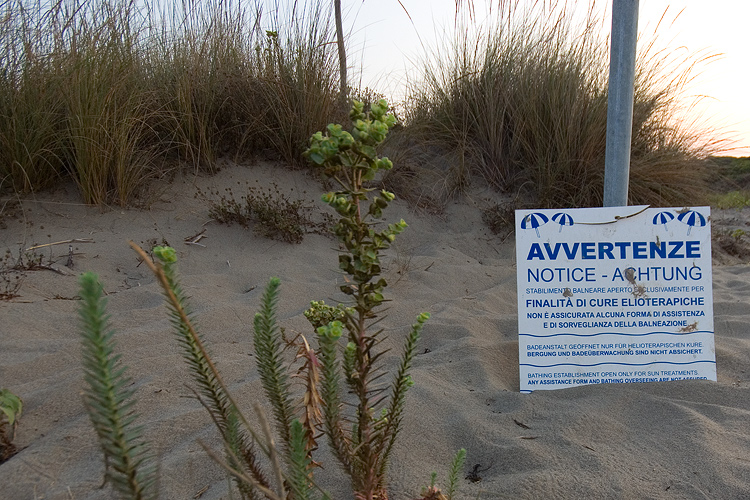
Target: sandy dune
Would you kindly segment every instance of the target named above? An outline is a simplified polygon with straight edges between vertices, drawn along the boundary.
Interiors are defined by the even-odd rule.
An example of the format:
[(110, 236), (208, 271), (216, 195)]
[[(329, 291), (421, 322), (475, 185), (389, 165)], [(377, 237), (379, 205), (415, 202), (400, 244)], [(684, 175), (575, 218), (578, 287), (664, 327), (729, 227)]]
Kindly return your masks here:
[[(416, 357), (404, 428), (391, 467), (392, 499), (414, 499), (435, 469), (444, 479), (451, 456), (462, 446), (469, 451), (465, 475), (475, 470), (474, 482), (462, 478), (459, 498), (724, 499), (750, 498), (750, 357), (750, 267), (730, 258), (715, 262), (713, 273), (718, 382), (695, 381), (589, 386), (524, 395), (519, 393), (515, 258), (512, 237), (505, 242), (490, 233), (481, 220), (482, 195), (450, 205), (442, 216), (416, 214), (397, 201), (386, 213), (389, 220), (403, 218), (411, 225), (385, 260), (390, 306), (383, 324), (395, 353), (385, 362), (394, 364), (404, 336), (419, 311), (432, 312)], [(208, 222), (206, 202), (193, 196), (196, 190), (232, 186), (239, 196), (246, 181), (266, 186), (272, 182), (314, 201), (320, 198), (319, 184), (301, 173), (268, 166), (227, 168), (214, 177), (180, 178), (160, 189), (149, 209), (100, 209), (80, 205), (71, 186), (24, 200), (0, 232), (0, 251), (76, 238), (94, 241), (74, 244), (73, 270), (66, 268), (68, 244), (38, 249), (67, 275), (45, 270), (27, 272), (17, 298), (0, 302), (0, 384), (24, 398), (25, 407), (15, 439), (21, 451), (0, 467), (1, 499), (107, 499), (113, 494), (102, 488), (103, 462), (80, 397), (82, 380), (76, 310), (77, 274), (87, 270), (98, 272), (106, 290), (119, 349), (135, 383), (141, 421), (160, 458), (163, 499), (229, 499), (229, 481), (195, 441), (200, 438), (218, 448), (217, 434), (205, 410), (189, 395), (190, 378), (173, 337), (157, 283), (126, 243), (130, 239), (145, 246), (166, 241), (178, 250), (183, 280), (214, 358), (237, 397), (251, 413), (251, 403), (262, 398), (252, 352), (251, 324), (264, 286), (272, 275), (282, 279), (281, 320), (286, 329), (309, 332), (303, 313), (311, 300), (341, 298), (334, 239), (310, 234), (300, 246), (264, 239), (245, 229)], [(349, 498), (348, 486), (324, 448), (321, 456), (326, 466), (316, 477), (337, 499)], [(183, 242), (206, 227), (205, 248)], [(727, 224), (744, 225), (746, 213), (727, 213)]]

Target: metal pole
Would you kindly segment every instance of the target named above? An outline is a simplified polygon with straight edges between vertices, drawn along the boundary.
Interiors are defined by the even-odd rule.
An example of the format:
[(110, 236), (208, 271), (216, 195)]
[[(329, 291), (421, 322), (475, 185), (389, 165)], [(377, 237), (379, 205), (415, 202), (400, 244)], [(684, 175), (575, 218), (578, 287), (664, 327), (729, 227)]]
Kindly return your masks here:
[(637, 31), (639, 0), (613, 0), (610, 67), (608, 97), (604, 189), (604, 207), (627, 206), (631, 144)]

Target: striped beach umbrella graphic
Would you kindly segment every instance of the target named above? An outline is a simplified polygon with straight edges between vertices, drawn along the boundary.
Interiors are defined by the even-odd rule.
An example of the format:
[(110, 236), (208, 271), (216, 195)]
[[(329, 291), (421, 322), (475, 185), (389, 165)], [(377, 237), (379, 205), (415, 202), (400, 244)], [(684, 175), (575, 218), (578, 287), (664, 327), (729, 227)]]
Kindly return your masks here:
[(697, 226), (702, 227), (706, 225), (706, 219), (703, 215), (698, 212), (694, 210), (686, 210), (677, 216), (678, 220), (688, 225), (688, 230), (687, 234), (690, 235), (692, 227)]
[(571, 215), (561, 212), (553, 215), (552, 220), (560, 225), (559, 232), (561, 232), (564, 226), (570, 226), (574, 225), (574, 221)]
[(663, 211), (656, 214), (653, 219), (653, 224), (656, 225), (661, 224), (665, 227), (668, 222), (674, 220), (674, 216), (671, 212), (667, 211)]
[(541, 213), (532, 213), (525, 216), (521, 222), (521, 229), (528, 229), (533, 228), (536, 232), (537, 236), (540, 237), (540, 234), (538, 228), (543, 225), (546, 224), (549, 220), (547, 216)]

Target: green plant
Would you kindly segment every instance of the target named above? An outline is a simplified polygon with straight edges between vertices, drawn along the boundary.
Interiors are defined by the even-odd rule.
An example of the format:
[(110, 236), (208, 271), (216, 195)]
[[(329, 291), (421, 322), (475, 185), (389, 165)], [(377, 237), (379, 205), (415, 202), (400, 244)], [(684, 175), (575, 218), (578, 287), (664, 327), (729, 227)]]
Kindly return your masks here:
[[(157, 497), (155, 466), (150, 459), (146, 445), (141, 438), (141, 428), (134, 425), (136, 417), (130, 409), (134, 402), (132, 390), (126, 389), (130, 382), (125, 374), (126, 368), (119, 363), (120, 355), (114, 354), (114, 332), (109, 328), (101, 286), (95, 273), (85, 273), (80, 279), (82, 303), (80, 310), (85, 377), (89, 387), (84, 393), (84, 401), (105, 455), (106, 477), (123, 499), (137, 500)], [(189, 318), (184, 295), (175, 279), (175, 251), (168, 247), (155, 247), (154, 252), (160, 263), (155, 264), (142, 249), (131, 243), (155, 274), (163, 288), (173, 319), (178, 340), (183, 349), (183, 354), (197, 384), (196, 398), (207, 408), (225, 443), (226, 459), (221, 459), (203, 444), (206, 451), (236, 479), (242, 498), (256, 498), (254, 491), (274, 500), (288, 500), (285, 493), (285, 482), (289, 477), (283, 477), (271, 435), (260, 408), (255, 406), (265, 437), (255, 434), (235, 404), (204, 348), (202, 340), (195, 330)], [(272, 460), (278, 481), (278, 490), (272, 490), (258, 465), (254, 449), (255, 444), (260, 446), (262, 452)], [(291, 433), (298, 443), (299, 427), (294, 421)], [(288, 498), (300, 499), (309, 498), (302, 494)]]
[(8, 389), (0, 389), (0, 463), (2, 463), (15, 454), (17, 450), (14, 444), (12, 443), (18, 418), (22, 414), (23, 405), (22, 400)]
[[(332, 451), (351, 479), (356, 500), (387, 500), (387, 463), (402, 425), (406, 392), (414, 384), (409, 374), (417, 342), (429, 314), (419, 314), (406, 339), (401, 359), (390, 386), (390, 396), (377, 381), (386, 374), (379, 362), (385, 351), (377, 351), (383, 332), (375, 329), (386, 283), (380, 276), (380, 255), (407, 226), (403, 220), (379, 231), (374, 228), (393, 195), (383, 190), (371, 200), (365, 182), (374, 178), (378, 170), (391, 167), (389, 160), (378, 158), (375, 149), (396, 119), (386, 114), (387, 103), (381, 100), (366, 114), (361, 103), (356, 102), (350, 114), (355, 128), (350, 134), (337, 125), (328, 126), (328, 135), (314, 134), (307, 155), (343, 188), (323, 197), (341, 216), (334, 230), (346, 251), (339, 256), (339, 266), (352, 280), (340, 290), (352, 298), (351, 305), (330, 306), (315, 300), (304, 314), (317, 333), (318, 349), (312, 348), (304, 334), (288, 340), (276, 320), (280, 281), (271, 278), (254, 321), (254, 341), (257, 364), (264, 391), (271, 406), (279, 441), (277, 446), (263, 412), (256, 406), (259, 431), (247, 420), (225, 385), (192, 322), (189, 304), (177, 278), (175, 249), (157, 246), (153, 249), (154, 261), (137, 245), (130, 243), (161, 284), (182, 353), (197, 385), (196, 396), (207, 409), (221, 435), (226, 455), (223, 459), (204, 445), (205, 450), (233, 477), (243, 498), (263, 497), (276, 500), (301, 500), (316, 497), (329, 498), (315, 486), (313, 453), (321, 430), (327, 435)], [(100, 403), (104, 396), (123, 389), (123, 381), (108, 382), (123, 376), (124, 368), (115, 368), (118, 358), (112, 356), (111, 333), (101, 334), (107, 327), (98, 284), (94, 275), (85, 275), (82, 282), (84, 333), (85, 363), (91, 388), (87, 397), (94, 398), (92, 420), (103, 442), (109, 443), (118, 420), (113, 417), (106, 421), (100, 416), (120, 414), (109, 404)], [(115, 456), (123, 456), (123, 450), (142, 450), (137, 431), (124, 431), (117, 434), (134, 443), (114, 449)], [(272, 462), (270, 475), (263, 469), (255, 448)], [(131, 403), (123, 403), (131, 394), (121, 393), (113, 398), (127, 409)], [(302, 379), (301, 391), (291, 384), (291, 376)], [(341, 389), (346, 383), (355, 401), (350, 401)], [(341, 349), (338, 343), (345, 331), (348, 343)], [(452, 493), (457, 475), (452, 473), (449, 488)], [(297, 350), (290, 363), (287, 358), (289, 348)]]
[(448, 500), (452, 500), (453, 496), (456, 491), (460, 473), (464, 465), (466, 457), (466, 450), (462, 448), (457, 453), (452, 462), (448, 480), (447, 494)]
[[(378, 309), (384, 300), (383, 291), (387, 284), (384, 278), (375, 280), (381, 274), (380, 255), (407, 226), (403, 220), (378, 232), (374, 227), (394, 195), (384, 189), (370, 201), (365, 183), (374, 179), (379, 171), (391, 169), (392, 163), (386, 158), (378, 158), (376, 148), (396, 122), (395, 116), (387, 114), (388, 107), (385, 100), (380, 100), (365, 114), (363, 103), (355, 102), (350, 113), (353, 126), (351, 133), (343, 130), (340, 125), (328, 125), (326, 134), (319, 132), (312, 137), (305, 155), (339, 186), (339, 190), (326, 194), (323, 199), (341, 216), (333, 231), (347, 251), (339, 256), (339, 268), (351, 277), (351, 282), (341, 287), (341, 291), (352, 298), (353, 313), (344, 315), (343, 321), (335, 321), (317, 327), (321, 349), (320, 358), (322, 366), (322, 396), (324, 403), (325, 431), (334, 454), (351, 478), (356, 498), (367, 500), (387, 499), (386, 476), (389, 457), (401, 426), (406, 392), (413, 383), (409, 371), (421, 330), (430, 314), (421, 313), (407, 338), (399, 368), (393, 380), (389, 398), (382, 395), (383, 389), (373, 383), (383, 375), (377, 363), (383, 353), (376, 351), (382, 330), (373, 331), (372, 324), (378, 321)], [(352, 415), (345, 414), (341, 395), (342, 378), (357, 401)], [(338, 360), (336, 344), (346, 329), (347, 341), (342, 360)]]
[[(143, 250), (131, 243), (132, 247), (136, 250), (155, 274), (163, 290), (175, 329), (176, 336), (198, 388), (196, 395), (212, 417), (223, 440), (226, 458), (222, 460), (212, 454), (234, 477), (243, 498), (253, 498), (254, 491), (259, 491), (269, 498), (285, 498), (285, 483), (281, 469), (276, 460), (277, 452), (270, 433), (265, 430), (266, 439), (260, 438), (253, 430), (228, 391), (220, 375), (207, 352), (202, 339), (191, 322), (189, 306), (177, 279), (176, 270), (176, 252), (170, 247), (154, 247), (153, 253), (157, 260), (153, 262)], [(277, 484), (275, 493), (266, 474), (262, 470), (253, 446), (258, 442), (263, 454), (272, 459)], [(264, 295), (264, 303), (274, 305), (278, 286), (272, 282)], [(287, 441), (286, 452), (298, 457), (300, 450), (291, 445), (300, 443)], [(266, 308), (267, 315), (264, 324), (274, 324), (273, 311)], [(289, 421), (284, 436), (291, 436), (293, 421)], [(291, 455), (287, 455), (288, 463), (292, 463)], [(262, 414), (258, 412), (259, 419), (263, 420)]]
[(323, 214), (323, 222), (316, 222), (313, 218), (314, 207), (301, 199), (294, 200), (280, 191), (278, 185), (274, 183), (266, 190), (249, 186), (247, 192), (238, 202), (231, 189), (227, 188), (224, 193), (210, 192), (211, 198), (199, 190), (197, 196), (208, 199), (210, 205), (209, 216), (221, 223), (228, 224), (237, 223), (243, 227), (253, 226), (256, 233), (269, 238), (294, 243), (301, 243), (306, 233), (324, 234), (330, 226), (330, 216)]
[(735, 190), (723, 194), (712, 196), (712, 205), (721, 209), (731, 209), (729, 208), (741, 209), (747, 206), (750, 206), (750, 192), (746, 191), (741, 191)]
[(114, 354), (114, 333), (111, 329), (106, 311), (106, 300), (102, 298), (102, 287), (94, 273), (84, 273), (79, 280), (82, 303), (79, 310), (83, 351), (84, 378), (88, 385), (83, 397), (86, 408), (104, 454), (106, 467), (105, 480), (109, 481), (122, 498), (136, 500), (156, 498), (156, 473), (147, 448), (142, 438), (142, 428), (135, 425), (136, 416), (132, 409), (134, 402), (131, 381), (125, 374), (125, 369), (119, 361), (121, 356)]
[(452, 500), (457, 487), (459, 475), (464, 465), (466, 457), (466, 450), (462, 448), (457, 452), (452, 461), (449, 473), (447, 486), (446, 490), (447, 494), (443, 494), (439, 488), (435, 484), (437, 477), (437, 472), (432, 472), (430, 486), (422, 490), (420, 500)]

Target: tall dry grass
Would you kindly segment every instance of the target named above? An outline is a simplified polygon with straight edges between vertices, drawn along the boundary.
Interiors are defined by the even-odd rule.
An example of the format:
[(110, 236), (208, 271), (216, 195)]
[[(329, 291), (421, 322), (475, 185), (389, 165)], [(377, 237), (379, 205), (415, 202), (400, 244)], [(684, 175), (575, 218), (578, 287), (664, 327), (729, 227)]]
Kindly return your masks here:
[(53, 54), (60, 59), (64, 77), (60, 96), (65, 104), (66, 131), (64, 139), (68, 147), (68, 167), (79, 188), (85, 202), (91, 204), (102, 204), (113, 202), (123, 205), (128, 203), (148, 176), (152, 159), (149, 154), (155, 138), (151, 132), (151, 125), (159, 104), (146, 84), (146, 70), (143, 66), (138, 37), (144, 28), (145, 19), (141, 18), (133, 3), (102, 4), (81, 2), (67, 5), (76, 10), (65, 12), (66, 30), (60, 34), (62, 50)]
[(55, 13), (43, 18), (31, 14), (14, 1), (0, 2), (0, 187), (10, 186), (15, 192), (25, 192), (50, 186), (61, 173), (64, 167), (64, 144), (60, 137), (63, 128), (64, 106), (59, 94), (63, 78), (59, 67), (47, 56), (50, 46), (54, 45), (53, 34), (42, 28)]
[(280, 6), (263, 13), (260, 2), (249, 4), (227, 0), (143, 2), (132, 0), (68, 1), (0, 0), (0, 188), (23, 193), (40, 190), (67, 176), (75, 180), (85, 202), (95, 204), (130, 204), (153, 176), (163, 173), (165, 160), (176, 157), (197, 169), (213, 170), (218, 155), (269, 156), (300, 164), (310, 135), (338, 118), (337, 97), (338, 73), (331, 17), (323, 0)]
[[(590, 9), (582, 22), (574, 22), (571, 3), (537, 2), (523, 12), (516, 3), (502, 2), (487, 25), (464, 20), (455, 31), (460, 34), (424, 68), (423, 77), (414, 89), (406, 112), (406, 135), (422, 148), (427, 146), (455, 158), (445, 173), (445, 188), (448, 192), (465, 187), (469, 178), (477, 176), (495, 188), (526, 196), (541, 207), (602, 205), (607, 109), (608, 41), (600, 35), (603, 26), (595, 11)], [(650, 43), (639, 52), (636, 80), (629, 202), (661, 205), (692, 203), (702, 200), (706, 171), (701, 160), (717, 146), (674, 120), (675, 110), (701, 56), (676, 60), (656, 51)]]
[[(196, 170), (213, 170), (218, 156), (277, 158), (298, 165), (310, 134), (344, 118), (339, 105), (337, 55), (330, 5), (322, 0), (279, 2), (264, 11), (264, 3), (227, 0), (140, 2), (133, 0), (0, 0), (0, 191), (34, 192), (67, 177), (74, 179), (86, 203), (129, 203), (176, 159)], [(456, 29), (461, 35), (436, 53), (404, 109), (405, 133), (390, 140), (398, 164), (411, 166), (391, 174), (391, 184), (420, 186), (429, 177), (446, 194), (464, 189), (477, 176), (499, 189), (531, 196), (539, 206), (591, 206), (601, 204), (606, 126), (608, 47), (593, 11), (582, 23), (575, 23), (566, 3), (535, 2), (527, 12), (504, 0), (485, 26), (470, 20)], [(712, 145), (673, 120), (683, 87), (689, 81), (696, 58), (677, 61), (648, 47), (639, 55), (633, 134), (630, 203), (667, 204), (696, 203), (705, 184), (702, 158), (713, 151)], [(417, 166), (431, 164), (426, 178)]]
[(168, 119), (162, 135), (166, 134), (182, 157), (196, 167), (211, 169), (218, 155), (271, 155), (293, 165), (303, 164), (301, 154), (310, 135), (338, 117), (336, 98), (338, 71), (335, 64), (335, 48), (330, 43), (334, 38), (327, 4), (318, 0), (281, 5), (277, 2), (264, 12), (260, 1), (249, 5), (228, 0), (208, 0), (200, 3), (172, 3), (159, 11), (159, 32), (154, 34), (150, 60)]
[(166, 119), (159, 132), (164, 146), (172, 146), (181, 159), (197, 169), (212, 170), (217, 155), (238, 150), (236, 140), (242, 133), (239, 128), (253, 128), (256, 117), (252, 114), (236, 113), (241, 103), (256, 96), (249, 92), (249, 80), (254, 77), (250, 68), (254, 67), (253, 44), (259, 43), (257, 34), (261, 15), (260, 11), (251, 12), (239, 5), (229, 2), (209, 0), (205, 2), (176, 2), (159, 6), (157, 28), (152, 34), (149, 58), (153, 78)]

